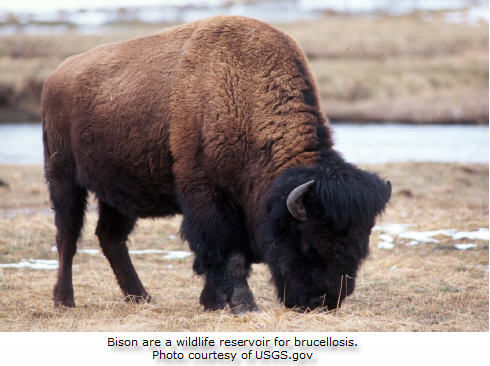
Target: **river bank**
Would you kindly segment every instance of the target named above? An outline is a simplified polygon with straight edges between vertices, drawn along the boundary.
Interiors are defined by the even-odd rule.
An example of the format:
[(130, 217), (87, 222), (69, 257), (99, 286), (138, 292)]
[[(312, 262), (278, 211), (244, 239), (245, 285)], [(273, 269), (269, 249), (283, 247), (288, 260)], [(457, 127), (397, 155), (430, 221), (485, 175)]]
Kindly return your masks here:
[[(435, 13), (429, 22), (424, 14), (416, 14), (397, 16), (377, 15), (329, 15), (313, 20), (279, 24), (275, 25), (293, 36), (305, 51), (318, 86), (323, 111), (332, 121), (387, 121), (426, 124), (433, 123), (488, 124), (488, 24), (484, 22), (470, 25), (449, 23)], [(101, 44), (150, 34), (162, 28), (161, 24), (134, 23), (114, 26), (111, 31), (98, 34), (82, 34), (74, 30), (58, 34), (13, 34), (0, 36), (0, 122), (39, 121), (40, 95), (45, 78), (68, 56), (82, 52)]]

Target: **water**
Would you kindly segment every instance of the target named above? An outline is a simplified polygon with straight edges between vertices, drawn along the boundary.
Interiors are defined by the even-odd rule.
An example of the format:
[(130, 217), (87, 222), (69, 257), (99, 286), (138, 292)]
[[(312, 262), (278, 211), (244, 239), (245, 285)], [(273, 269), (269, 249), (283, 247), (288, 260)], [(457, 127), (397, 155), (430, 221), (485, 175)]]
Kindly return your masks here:
[[(452, 162), (471, 163), (489, 163), (489, 141), (488, 126), (448, 125), (427, 125), (367, 124), (363, 125), (353, 124), (334, 124), (332, 126), (336, 149), (341, 152), (348, 161), (355, 163), (378, 163), (412, 161)], [(0, 124), (0, 164), (38, 164), (43, 162), (41, 124)]]
[(359, 163), (377, 163), (411, 161), (460, 162), (489, 163), (489, 143), (488, 126), (454, 125), (423, 125), (369, 124), (365, 125), (347, 124), (345, 125), (334, 125), (333, 130), (336, 149), (342, 153), (348, 161)]
[(0, 163), (5, 164), (36, 164), (44, 162), (43, 161), (42, 129), (40, 124), (0, 124)]

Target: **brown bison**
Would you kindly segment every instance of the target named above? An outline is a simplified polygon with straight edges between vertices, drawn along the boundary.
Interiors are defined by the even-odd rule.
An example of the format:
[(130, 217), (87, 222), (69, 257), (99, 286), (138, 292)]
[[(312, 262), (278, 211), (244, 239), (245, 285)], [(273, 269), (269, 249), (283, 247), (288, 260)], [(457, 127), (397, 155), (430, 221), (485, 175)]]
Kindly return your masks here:
[(278, 296), (287, 307), (310, 309), (318, 307), (335, 308), (353, 291), (358, 267), (368, 252), (368, 240), (377, 215), (382, 212), (391, 194), (391, 185), (374, 174), (363, 171), (348, 163), (333, 149), (330, 131), (320, 110), (316, 86), (302, 51), (290, 37), (266, 24), (249, 18), (222, 16), (198, 21), (169, 29), (153, 35), (124, 42), (104, 45), (67, 60), (44, 82), (42, 107), (45, 171), (55, 215), (59, 261), (58, 279), (54, 289), (54, 305), (75, 306), (72, 279), (72, 262), (83, 221), (87, 191), (94, 192), (99, 202), (99, 219), (95, 233), (127, 300), (148, 301), (150, 297), (140, 281), (130, 259), (125, 241), (139, 218), (183, 214), (181, 233), (195, 253), (194, 270), (206, 278), (199, 302), (208, 310), (224, 308), (228, 304), (235, 313), (258, 309), (246, 280), (252, 263), (263, 262), (269, 265)]

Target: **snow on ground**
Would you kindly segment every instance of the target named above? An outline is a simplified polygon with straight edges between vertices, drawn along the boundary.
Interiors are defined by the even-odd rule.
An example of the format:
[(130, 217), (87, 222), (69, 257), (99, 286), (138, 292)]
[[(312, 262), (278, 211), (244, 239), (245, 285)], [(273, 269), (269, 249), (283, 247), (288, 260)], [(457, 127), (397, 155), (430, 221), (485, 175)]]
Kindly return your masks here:
[(20, 263), (14, 263), (0, 264), (0, 268), (21, 268), (40, 269), (44, 269), (49, 270), (58, 268), (58, 260), (34, 259), (25, 260), (27, 259), (21, 259)]
[[(381, 249), (390, 250), (394, 248), (396, 244), (403, 244), (407, 246), (415, 246), (424, 243), (437, 243), (441, 242), (434, 236), (444, 236), (449, 237), (453, 240), (459, 240), (464, 239), (485, 241), (489, 241), (489, 232), (488, 228), (479, 228), (478, 230), (466, 232), (464, 231), (459, 232), (455, 229), (445, 229), (429, 231), (421, 231), (407, 230), (416, 226), (416, 224), (401, 224), (397, 223), (380, 226), (375, 226), (373, 230), (379, 232), (379, 241), (377, 246)], [(22, 259), (20, 262), (0, 264), (0, 268), (15, 268), (44, 269), (49, 270), (58, 268), (58, 260), (36, 259)], [(165, 254), (163, 258), (172, 260), (177, 259), (185, 259), (193, 254), (188, 251), (178, 251), (154, 249), (142, 249), (138, 250), (129, 250), (129, 253), (135, 255), (160, 254)], [(453, 247), (458, 250), (468, 250), (477, 248), (477, 243), (454, 243)], [(102, 254), (99, 249), (91, 248), (83, 248), (78, 250), (78, 253), (84, 254), (95, 255)], [(50, 251), (57, 252), (56, 246), (52, 246)]]
[[(17, 263), (10, 263), (0, 264), (0, 268), (17, 268), (40, 269), (44, 269), (49, 270), (58, 268), (58, 260), (36, 259), (23, 259)], [(163, 258), (172, 260), (177, 259), (183, 259), (192, 255), (192, 253), (188, 251), (174, 251), (170, 250), (148, 249), (144, 249), (140, 250), (129, 250), (129, 253), (134, 255), (157, 254), (165, 254)], [(78, 253), (93, 255), (102, 254), (99, 249), (90, 248), (78, 249)], [(50, 251), (55, 252), (57, 251), (56, 246), (52, 246)], [(172, 268), (170, 264), (168, 268)]]
[(459, 244), (454, 244), (454, 247), (459, 250), (463, 250), (472, 249), (477, 247), (477, 244), (473, 243), (461, 243)]
[(489, 233), (488, 229), (484, 228), (480, 228), (478, 231), (472, 232), (462, 232), (456, 233), (451, 237), (455, 240), (464, 239), (477, 240), (483, 240), (488, 241), (489, 239)]
[[(440, 243), (439, 239), (433, 238), (439, 236), (444, 236), (449, 237), (453, 240), (459, 240), (463, 239), (487, 241), (489, 240), (489, 232), (488, 228), (479, 228), (478, 230), (469, 232), (459, 231), (455, 229), (444, 229), (429, 231), (421, 231), (407, 230), (417, 225), (413, 224), (388, 224), (381, 226), (376, 226), (373, 230), (381, 233), (379, 236), (378, 248), (385, 249), (393, 249), (395, 242), (393, 236), (395, 236), (403, 242), (407, 246), (415, 246), (424, 243)], [(454, 243), (454, 249), (463, 250), (473, 249), (477, 247), (477, 243)], [(406, 242), (405, 240), (410, 240)]]
[(191, 252), (185, 251), (168, 251), (166, 255), (163, 257), (166, 259), (182, 259), (187, 257), (191, 255)]
[(165, 250), (153, 249), (143, 249), (141, 250), (129, 250), (129, 254), (159, 254), (167, 252)]
[(380, 241), (378, 244), (378, 248), (384, 249), (388, 249), (389, 250), (394, 248), (394, 244), (391, 242), (384, 241)]

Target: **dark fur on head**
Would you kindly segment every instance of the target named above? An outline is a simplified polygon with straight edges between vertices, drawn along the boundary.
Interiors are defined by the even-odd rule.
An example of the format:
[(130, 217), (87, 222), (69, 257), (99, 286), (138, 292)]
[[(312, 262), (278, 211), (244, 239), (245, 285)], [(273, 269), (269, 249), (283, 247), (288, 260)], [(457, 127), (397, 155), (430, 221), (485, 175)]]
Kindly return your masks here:
[[(263, 227), (264, 255), (265, 261), (270, 267), (279, 298), (289, 307), (297, 306), (302, 309), (310, 309), (326, 306), (329, 310), (340, 306), (341, 301), (354, 290), (356, 273), (361, 262), (368, 254), (369, 235), (375, 222), (375, 217), (382, 212), (391, 194), (391, 184), (382, 180), (375, 174), (364, 171), (346, 162), (334, 150), (324, 150), (320, 164), (313, 167), (300, 167), (289, 169), (276, 179), (273, 188), (268, 196), (266, 206), (267, 217)], [(308, 218), (304, 223), (291, 216), (286, 206), (287, 196), (295, 187), (313, 179), (315, 183), (303, 198)]]

